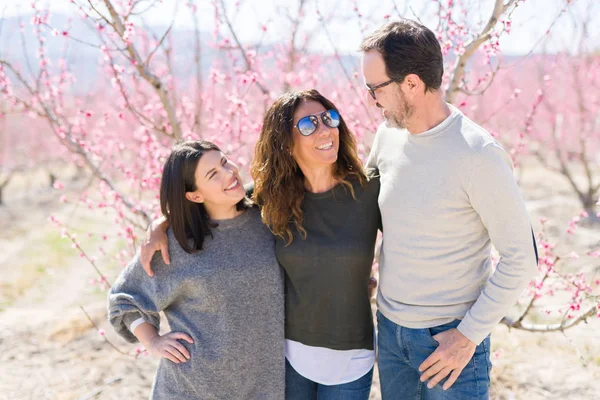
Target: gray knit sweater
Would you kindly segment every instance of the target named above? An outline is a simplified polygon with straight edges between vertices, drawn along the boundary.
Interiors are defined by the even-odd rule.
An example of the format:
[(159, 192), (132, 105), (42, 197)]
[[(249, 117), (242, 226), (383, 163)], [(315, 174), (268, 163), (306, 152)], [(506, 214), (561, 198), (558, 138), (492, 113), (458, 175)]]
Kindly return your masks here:
[(109, 292), (109, 319), (115, 330), (129, 342), (138, 341), (129, 329), (131, 323), (140, 318), (159, 328), (159, 312), (163, 310), (172, 332), (185, 332), (193, 338), (194, 344), (180, 341), (190, 352), (192, 358), (184, 363), (176, 364), (165, 358), (161, 358), (152, 389), (151, 399), (284, 399), (284, 297), (282, 273), (275, 257), (273, 236), (261, 222), (259, 210), (253, 207), (237, 218), (219, 222), (219, 227), (212, 229), (214, 238), (207, 237), (202, 251), (192, 254), (186, 253), (179, 245), (172, 233), (168, 232), (171, 265), (165, 265), (159, 253), (151, 260), (155, 277), (148, 277), (141, 267), (138, 254), (123, 271)]

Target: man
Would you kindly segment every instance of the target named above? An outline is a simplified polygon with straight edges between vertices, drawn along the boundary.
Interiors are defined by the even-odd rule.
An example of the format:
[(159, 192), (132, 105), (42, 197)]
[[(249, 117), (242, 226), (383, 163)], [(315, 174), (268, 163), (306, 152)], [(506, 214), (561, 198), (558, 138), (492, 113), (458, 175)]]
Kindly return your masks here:
[[(490, 332), (515, 302), (536, 271), (537, 257), (527, 210), (513, 175), (511, 159), (490, 134), (463, 115), (459, 110), (445, 102), (441, 89), (443, 70), (442, 52), (434, 33), (423, 25), (410, 20), (388, 23), (366, 38), (361, 45), (363, 71), (371, 102), (381, 109), (386, 121), (378, 129), (366, 167), (379, 169), (381, 178), (380, 205), (384, 233), (380, 267), (380, 286), (378, 292), (378, 362), (383, 399), (488, 399), (490, 363)], [(493, 271), (490, 251), (492, 243), (502, 257)]]

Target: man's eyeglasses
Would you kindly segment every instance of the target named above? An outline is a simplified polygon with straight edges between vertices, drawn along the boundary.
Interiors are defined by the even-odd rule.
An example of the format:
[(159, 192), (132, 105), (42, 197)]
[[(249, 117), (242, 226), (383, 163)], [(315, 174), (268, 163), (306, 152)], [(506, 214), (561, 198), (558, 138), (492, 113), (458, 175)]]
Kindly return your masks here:
[(394, 81), (395, 80), (391, 79), (387, 81), (378, 85), (371, 87), (368, 85), (366, 85), (368, 91), (374, 100), (378, 100), (376, 98), (375, 90), (385, 87), (394, 82)]

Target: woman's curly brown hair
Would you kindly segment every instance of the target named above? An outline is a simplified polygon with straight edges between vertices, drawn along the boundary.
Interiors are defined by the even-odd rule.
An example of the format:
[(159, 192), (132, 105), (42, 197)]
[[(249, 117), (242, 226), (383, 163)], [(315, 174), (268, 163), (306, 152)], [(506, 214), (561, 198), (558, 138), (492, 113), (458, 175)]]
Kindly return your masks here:
[[(314, 101), (323, 105), (327, 110), (333, 109), (339, 112), (336, 106), (317, 91), (313, 89), (285, 93), (275, 101), (266, 114), (260, 136), (256, 145), (254, 159), (251, 165), (251, 173), (254, 180), (254, 199), (262, 208), (261, 214), (263, 221), (274, 234), (286, 240), (288, 246), (293, 240), (292, 226), (293, 224), (302, 236), (306, 238), (306, 232), (302, 226), (303, 218), (301, 206), (305, 197), (304, 175), (291, 154), (293, 149), (293, 138), (292, 134), (294, 114), (301, 103), (308, 101)], [(340, 113), (338, 158), (333, 168), (333, 177), (355, 195), (349, 178), (356, 178), (363, 186), (366, 180), (361, 161), (359, 160), (356, 142)]]

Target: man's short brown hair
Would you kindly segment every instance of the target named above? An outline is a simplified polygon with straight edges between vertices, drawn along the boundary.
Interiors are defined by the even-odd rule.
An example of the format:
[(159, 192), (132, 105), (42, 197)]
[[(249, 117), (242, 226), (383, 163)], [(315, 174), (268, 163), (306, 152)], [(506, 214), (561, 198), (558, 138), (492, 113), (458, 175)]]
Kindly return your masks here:
[(443, 72), (443, 59), (440, 45), (434, 33), (423, 25), (408, 19), (387, 23), (365, 38), (361, 45), (360, 50), (364, 52), (377, 51), (382, 55), (385, 63), (387, 75), (395, 81), (402, 82), (408, 74), (416, 74), (425, 84), (426, 90), (434, 91), (441, 88)]

